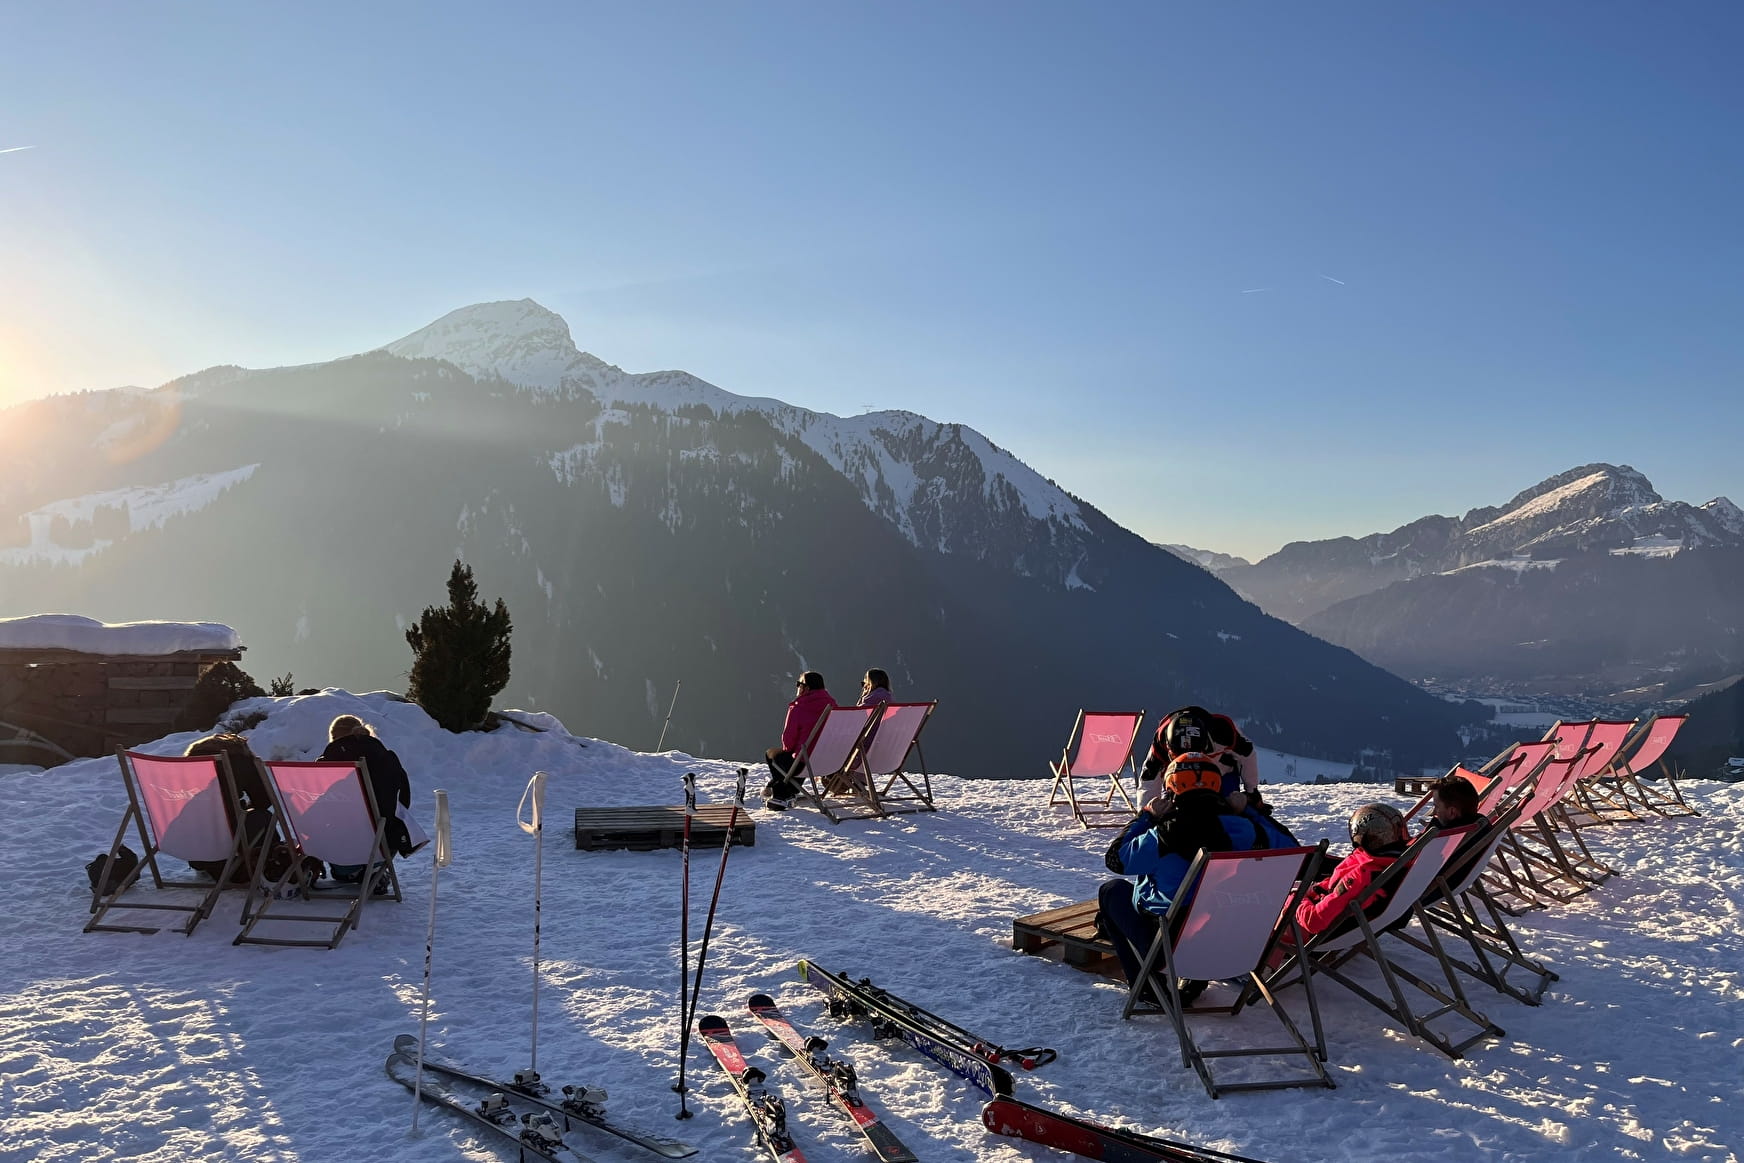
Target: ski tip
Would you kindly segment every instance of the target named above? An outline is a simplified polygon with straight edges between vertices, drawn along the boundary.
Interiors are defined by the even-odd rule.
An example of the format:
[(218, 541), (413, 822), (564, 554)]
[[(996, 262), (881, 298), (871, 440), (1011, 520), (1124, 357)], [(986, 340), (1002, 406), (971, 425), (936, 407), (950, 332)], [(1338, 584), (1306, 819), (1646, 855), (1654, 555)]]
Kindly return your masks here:
[(409, 1034), (401, 1034), (394, 1039), (393, 1047), (396, 1052), (409, 1053), (416, 1050), (418, 1043), (416, 1036)]
[(697, 1020), (697, 1027), (699, 1031), (729, 1032), (730, 1028), (724, 1017), (716, 1014), (706, 1014)]
[(759, 992), (751, 995), (747, 1001), (747, 1008), (751, 1010), (776, 1008), (776, 1003), (772, 997), (765, 993)]

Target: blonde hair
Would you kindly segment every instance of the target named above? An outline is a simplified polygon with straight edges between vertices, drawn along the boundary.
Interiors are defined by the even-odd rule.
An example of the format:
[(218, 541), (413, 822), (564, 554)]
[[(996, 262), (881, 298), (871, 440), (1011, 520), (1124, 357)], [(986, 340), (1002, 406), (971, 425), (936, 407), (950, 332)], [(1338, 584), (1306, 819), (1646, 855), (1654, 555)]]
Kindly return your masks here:
[(342, 715), (332, 720), (329, 729), (330, 741), (336, 741), (342, 737), (354, 735), (374, 735), (373, 731), (359, 717), (352, 715)]

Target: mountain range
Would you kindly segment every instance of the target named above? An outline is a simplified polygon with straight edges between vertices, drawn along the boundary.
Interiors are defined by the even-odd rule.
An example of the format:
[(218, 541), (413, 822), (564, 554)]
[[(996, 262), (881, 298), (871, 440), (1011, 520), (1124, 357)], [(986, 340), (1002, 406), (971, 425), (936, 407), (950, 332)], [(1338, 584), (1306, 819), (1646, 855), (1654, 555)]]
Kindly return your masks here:
[(1730, 680), (1744, 668), (1744, 512), (1724, 496), (1698, 506), (1661, 497), (1644, 475), (1630, 467), (1598, 463), (1579, 466), (1537, 483), (1498, 507), (1475, 508), (1463, 517), (1427, 516), (1387, 533), (1294, 543), (1255, 563), (1204, 556), (1184, 546), (1172, 549), (1199, 562), (1265, 610), (1415, 681), (1525, 696), (1571, 694), (1637, 706), (1678, 701)]
[(516, 626), (508, 704), (556, 711), (574, 730), (653, 747), (680, 679), (667, 743), (698, 754), (753, 756), (775, 743), (796, 672), (821, 669), (837, 697), (852, 702), (866, 666), (888, 669), (899, 697), (940, 699), (924, 745), (935, 768), (982, 776), (1043, 775), (1082, 706), (1169, 709), (1192, 700), (1228, 710), (1263, 743), (1300, 754), (1350, 759), (1363, 747), (1391, 750), (1398, 764), (1438, 763), (1460, 752), (1456, 729), (1473, 715), (1256, 609), (1215, 577), (1130, 533), (968, 427), (893, 410), (846, 418), (726, 391), (684, 372), (629, 373), (577, 348), (563, 319), (525, 299), (463, 308), (381, 349), (320, 364), (261, 370), (215, 367), (160, 387), (50, 397), (0, 413), (0, 616), (63, 610), (113, 621), (150, 618), (224, 621), (239, 628), (258, 679), (290, 669), (299, 685), (402, 688), (410, 657), (402, 631), (424, 605), (439, 603), (451, 560), (466, 559), (485, 599), (505, 598)]

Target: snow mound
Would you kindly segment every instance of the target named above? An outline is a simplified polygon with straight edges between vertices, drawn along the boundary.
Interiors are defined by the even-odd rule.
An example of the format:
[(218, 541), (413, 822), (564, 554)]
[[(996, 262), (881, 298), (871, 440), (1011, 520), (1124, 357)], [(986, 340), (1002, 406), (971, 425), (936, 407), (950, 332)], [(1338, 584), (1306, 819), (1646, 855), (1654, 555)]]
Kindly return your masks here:
[[(843, 1121), (751, 1031), (744, 999), (768, 990), (802, 1029), (828, 1037), (904, 1142), (927, 1161), (1062, 1162), (1071, 1157), (988, 1135), (977, 1118), (982, 1096), (904, 1047), (828, 1019), (821, 995), (794, 974), (799, 957), (879, 984), (1004, 1045), (1049, 1045), (1061, 1058), (1017, 1083), (1029, 1101), (1273, 1162), (1584, 1158), (1736, 1160), (1744, 1051), (1744, 786), (1694, 782), (1686, 788), (1705, 816), (1592, 829), (1587, 839), (1621, 874), (1583, 899), (1515, 922), (1518, 939), (1562, 975), (1537, 1009), (1471, 986), (1471, 999), (1509, 1034), (1449, 1062), (1335, 984), (1320, 991), (1336, 1088), (1207, 1099), (1164, 1021), (1120, 1021), (1121, 988), (1106, 980), (1010, 949), (1011, 919), (1095, 894), (1109, 832), (1084, 830), (1046, 804), (1045, 782), (934, 779), (941, 812), (832, 827), (807, 811), (757, 815), (756, 845), (732, 849), (700, 1007), (732, 1020), (748, 1053), (786, 1098), (799, 1144), (816, 1163), (859, 1163), (866, 1155)], [(419, 1138), (407, 1138), (410, 1098), (381, 1068), (394, 1035), (417, 1030), (432, 870), (427, 854), (402, 863), (405, 903), (373, 905), (336, 951), (231, 946), (241, 899), (233, 892), (193, 935), (85, 934), (85, 861), (107, 844), (126, 802), (111, 758), (0, 778), (8, 907), (0, 926), (1, 1159), (12, 1160), (182, 1159), (324, 1163), (379, 1156), (406, 1163), (508, 1158), (474, 1126), (432, 1110)], [(565, 826), (571, 807), (678, 803), (681, 773), (698, 772), (704, 802), (729, 797), (737, 764), (572, 740), (555, 720), (516, 714), (546, 729), (451, 735), (394, 695), (337, 692), (248, 702), (232, 713), (268, 716), (249, 732), (258, 752), (296, 758), (318, 753), (334, 715), (359, 713), (404, 760), (426, 825), (434, 787), (447, 789), (453, 811), (455, 863), (439, 874), (430, 1038), (443, 1052), (499, 1074), (528, 1064), (534, 841), (515, 826), (515, 807), (533, 771), (549, 772), (538, 1067), (549, 1080), (605, 1084), (614, 1116), (694, 1142), (700, 1162), (763, 1159), (712, 1060), (692, 1049), (692, 1122), (673, 1122), (680, 853), (574, 851)], [(1329, 835), (1340, 854), (1349, 810), (1386, 792), (1369, 785), (1272, 787), (1267, 796), (1305, 843)], [(1263, 1013), (1195, 1018), (1205, 1038), (1274, 1045), (1277, 1029)], [(568, 1139), (600, 1162), (651, 1158), (581, 1126)], [(714, 849), (692, 855), (694, 926), (719, 860)], [(147, 748), (176, 753), (194, 736), (176, 735)], [(1280, 999), (1300, 1021), (1305, 1007), (1294, 989)]]

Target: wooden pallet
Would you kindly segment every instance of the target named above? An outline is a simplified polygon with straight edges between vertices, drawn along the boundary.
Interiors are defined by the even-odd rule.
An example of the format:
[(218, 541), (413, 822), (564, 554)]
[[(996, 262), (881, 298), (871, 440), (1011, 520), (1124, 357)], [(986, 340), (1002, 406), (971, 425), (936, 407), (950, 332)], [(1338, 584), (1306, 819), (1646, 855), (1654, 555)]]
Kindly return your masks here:
[(1099, 906), (1096, 898), (1014, 920), (1012, 945), (1015, 950), (1044, 957), (1056, 948), (1063, 963), (1085, 971), (1124, 980), (1124, 976), (1112, 945), (1096, 934), (1095, 921)]
[(1430, 790), (1430, 785), (1436, 782), (1439, 777), (1434, 776), (1414, 777), (1406, 777), (1402, 776), (1395, 779), (1394, 788), (1396, 794), (1420, 797)]
[[(615, 849), (648, 850), (677, 848), (681, 846), (684, 827), (684, 809), (680, 804), (600, 808), (577, 808), (575, 816), (575, 847), (581, 850)], [(699, 805), (692, 820), (691, 842), (693, 847), (720, 846), (725, 838), (732, 805)], [(748, 810), (741, 808), (732, 829), (732, 843), (747, 846), (755, 845), (755, 823)]]

